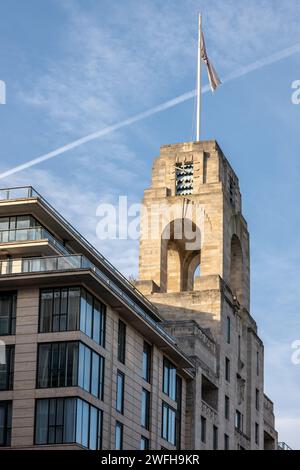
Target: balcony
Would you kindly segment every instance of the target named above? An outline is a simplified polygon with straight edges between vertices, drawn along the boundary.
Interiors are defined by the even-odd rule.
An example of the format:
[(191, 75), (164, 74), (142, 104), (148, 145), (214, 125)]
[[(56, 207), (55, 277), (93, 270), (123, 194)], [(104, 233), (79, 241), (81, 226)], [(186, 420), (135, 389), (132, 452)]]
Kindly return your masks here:
[[(20, 187), (8, 188), (0, 190), (0, 207), (3, 214), (10, 215), (12, 210), (16, 213), (16, 205), (18, 210), (18, 214), (23, 214), (32, 213), (36, 215), (38, 220), (45, 226), (51, 226), (51, 231), (58, 234), (60, 239), (68, 241), (68, 245), (73, 253), (83, 253), (96, 266), (109, 277), (113, 279), (115, 284), (123, 291), (126, 291), (128, 295), (132, 298), (134, 303), (139, 304), (155, 321), (161, 321), (157, 308), (137, 289), (100, 253), (65, 219), (35, 190), (30, 186), (25, 187)], [(61, 253), (67, 255), (68, 253)]]
[(61, 254), (69, 256), (70, 252), (53, 236), (45, 229), (40, 226), (35, 227), (0, 231), (0, 252), (9, 249), (9, 253), (16, 253), (20, 252), (23, 254), (26, 249), (26, 244), (30, 244), (32, 246), (31, 242), (38, 242), (47, 241)]

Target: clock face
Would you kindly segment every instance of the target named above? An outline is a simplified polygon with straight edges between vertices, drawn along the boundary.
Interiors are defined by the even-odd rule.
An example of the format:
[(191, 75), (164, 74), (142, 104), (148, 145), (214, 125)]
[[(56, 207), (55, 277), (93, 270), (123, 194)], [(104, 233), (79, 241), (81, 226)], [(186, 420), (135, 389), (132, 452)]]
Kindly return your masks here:
[(193, 180), (194, 172), (193, 163), (178, 163), (180, 164), (176, 164), (175, 168), (176, 174), (176, 195), (191, 195), (193, 192)]

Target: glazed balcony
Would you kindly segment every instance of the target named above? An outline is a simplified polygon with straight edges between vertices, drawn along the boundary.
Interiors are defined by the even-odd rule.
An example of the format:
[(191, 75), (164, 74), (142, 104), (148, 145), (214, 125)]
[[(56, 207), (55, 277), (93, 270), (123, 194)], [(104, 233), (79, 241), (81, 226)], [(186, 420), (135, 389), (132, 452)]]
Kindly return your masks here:
[(37, 250), (46, 255), (53, 254), (53, 249), (61, 254), (68, 255), (71, 253), (59, 241), (44, 228), (40, 226), (35, 227), (6, 230), (0, 231), (0, 253), (8, 253), (12, 255), (30, 253), (34, 250)]
[[(126, 292), (131, 301), (137, 305), (156, 321), (160, 322), (161, 318), (156, 307), (137, 289), (100, 253), (70, 224), (31, 186), (23, 187), (8, 188), (0, 190), (0, 207), (1, 215), (4, 216), (32, 214), (39, 222), (42, 226), (47, 228), (52, 233), (56, 234), (57, 238), (64, 241), (71, 253), (81, 253), (116, 285), (120, 291)], [(19, 251), (19, 257), (23, 256), (24, 252)], [(43, 254), (50, 256), (49, 252)], [(35, 240), (29, 243), (37, 243)], [(23, 248), (27, 242), (23, 243)]]

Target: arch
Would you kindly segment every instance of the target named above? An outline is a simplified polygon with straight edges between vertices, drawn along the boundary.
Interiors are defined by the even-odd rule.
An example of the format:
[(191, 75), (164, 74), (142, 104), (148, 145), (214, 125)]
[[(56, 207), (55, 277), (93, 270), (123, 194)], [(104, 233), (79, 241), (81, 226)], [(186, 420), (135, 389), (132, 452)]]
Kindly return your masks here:
[(175, 219), (168, 224), (162, 232), (161, 249), (161, 288), (162, 292), (177, 292), (193, 290), (194, 286), (194, 273), (200, 263), (201, 234), (200, 230), (195, 223), (188, 219)]
[(242, 246), (240, 240), (237, 235), (233, 235), (231, 241), (231, 251), (230, 274), (230, 285), (232, 292), (237, 298), (241, 298), (243, 290), (243, 257)]

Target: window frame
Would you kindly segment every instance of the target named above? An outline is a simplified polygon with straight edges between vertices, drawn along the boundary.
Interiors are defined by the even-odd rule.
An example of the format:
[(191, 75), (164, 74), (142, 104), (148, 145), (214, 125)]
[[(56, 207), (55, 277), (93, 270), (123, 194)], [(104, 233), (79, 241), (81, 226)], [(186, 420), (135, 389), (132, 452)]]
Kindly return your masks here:
[[(124, 426), (120, 421), (116, 421), (115, 426), (115, 450), (123, 450), (124, 431)], [(118, 448), (117, 447), (117, 429), (119, 429), (120, 433), (120, 444)]]
[(11, 443), (12, 423), (12, 412), (13, 402), (10, 400), (2, 400), (4, 401), (0, 401), (0, 407), (3, 407), (4, 411), (4, 417), (3, 432), (4, 436), (3, 443), (0, 443), (0, 448), (9, 447), (11, 447)]
[[(116, 389), (116, 405), (115, 407), (116, 411), (122, 415), (124, 415), (124, 411), (125, 393), (125, 375), (122, 371), (118, 370), (117, 372)], [(121, 379), (121, 395), (119, 398), (119, 379)], [(120, 406), (119, 408), (119, 404), (120, 402)]]
[[(97, 414), (96, 445), (97, 448), (92, 450), (102, 450), (103, 428), (103, 411), (87, 402), (78, 396), (73, 397), (57, 397), (36, 399), (35, 404), (34, 436), (34, 445), (38, 446), (49, 445), (77, 444), (82, 446), (87, 449), (91, 449), (91, 422), (92, 410), (95, 410)], [(37, 442), (37, 433), (38, 403), (43, 401), (48, 405), (47, 422), (47, 427), (46, 431), (47, 437), (46, 442)], [(66, 405), (68, 401), (73, 401), (74, 409), (75, 409), (73, 434), (74, 438), (72, 441), (64, 441), (66, 423), (65, 419)], [(79, 420), (83, 418), (81, 414), (81, 418), (78, 413), (78, 406), (79, 402), (88, 407), (88, 420), (87, 443), (87, 447), (77, 439), (79, 430), (82, 429), (82, 420), (79, 428)], [(54, 425), (50, 425), (50, 412), (51, 402), (55, 402), (55, 420), (57, 419), (57, 403), (60, 399), (63, 404), (63, 417), (62, 424), (57, 424), (56, 420)], [(52, 427), (54, 428), (55, 436), (55, 442), (56, 440), (57, 427), (62, 427), (61, 433), (62, 437), (61, 442), (56, 442), (52, 443), (49, 439), (49, 434)]]
[(0, 336), (14, 336), (16, 333), (16, 326), (17, 304), (17, 291), (13, 291), (1, 292), (0, 295), (0, 300), (2, 296), (3, 297), (7, 296), (9, 299), (9, 304), (8, 323), (8, 327), (7, 332), (2, 332), (0, 329)]
[[(151, 395), (149, 391), (143, 388), (142, 390), (141, 401), (141, 425), (144, 429), (149, 431), (150, 429), (150, 415), (151, 399)], [(143, 418), (145, 415), (145, 422), (143, 422)], [(142, 409), (144, 405), (145, 409)], [(145, 401), (144, 399), (145, 396)]]
[(119, 318), (118, 325), (118, 349), (117, 353), (118, 361), (123, 364), (125, 365), (126, 359), (126, 349), (127, 325), (120, 319)]
[(9, 391), (13, 390), (14, 386), (14, 380), (15, 358), (15, 345), (6, 345), (5, 347), (5, 351), (6, 363), (4, 364), (0, 364), (0, 369), (3, 368), (2, 372), (6, 377), (4, 389), (0, 387), (0, 392), (5, 391)]
[(147, 383), (151, 383), (152, 359), (152, 346), (146, 341), (145, 340), (143, 344), (142, 363), (142, 377)]
[(167, 358), (164, 355), (163, 362), (163, 393), (171, 399), (171, 400), (176, 401), (177, 395), (177, 369), (175, 365)]

